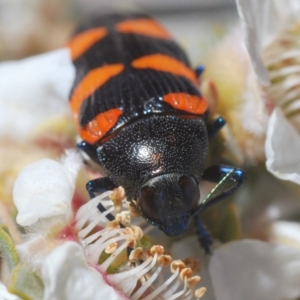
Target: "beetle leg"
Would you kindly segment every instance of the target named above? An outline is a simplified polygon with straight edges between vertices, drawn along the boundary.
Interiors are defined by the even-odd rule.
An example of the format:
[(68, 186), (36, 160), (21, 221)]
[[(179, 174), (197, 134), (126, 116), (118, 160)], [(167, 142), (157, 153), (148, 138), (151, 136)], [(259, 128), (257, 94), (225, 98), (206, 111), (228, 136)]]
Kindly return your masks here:
[[(202, 179), (207, 181), (216, 182), (217, 184), (213, 189), (207, 196), (205, 200), (201, 203), (197, 210), (193, 213), (196, 230), (201, 245), (204, 249), (206, 253), (211, 253), (209, 246), (211, 245), (212, 241), (209, 234), (201, 222), (197, 214), (204, 209), (213, 205), (224, 199), (230, 195), (237, 189), (238, 189), (243, 182), (245, 178), (245, 172), (241, 169), (229, 166), (223, 165), (215, 165), (217, 166), (212, 166), (206, 169), (203, 174)], [(228, 187), (221, 193), (214, 196), (224, 185), (230, 183)]]
[[(102, 193), (106, 191), (111, 190), (117, 187), (108, 177), (102, 177), (104, 178), (99, 178), (89, 181), (86, 186), (88, 192), (91, 198), (93, 198), (95, 197), (95, 193)], [(102, 213), (106, 211), (105, 207), (100, 203), (99, 203), (97, 207)], [(112, 214), (108, 214), (107, 216), (106, 214), (106, 218), (111, 221), (115, 219), (115, 218)]]
[(77, 144), (77, 147), (87, 154), (91, 159), (97, 163), (99, 163), (98, 157), (97, 155), (96, 148), (91, 144), (85, 141), (81, 141), (81, 142)]
[[(208, 195), (200, 206), (201, 210), (211, 206), (226, 198), (238, 189), (243, 182), (245, 178), (245, 173), (242, 169), (230, 166), (222, 165), (217, 165), (209, 167), (205, 170), (203, 174), (202, 179), (208, 181), (215, 182), (218, 184), (214, 188)], [(231, 184), (221, 193), (213, 197), (214, 194), (228, 182)]]
[(207, 126), (208, 139), (212, 139), (222, 128), (226, 123), (226, 121), (222, 118), (224, 117), (218, 117), (217, 119), (209, 123)]
[(194, 218), (194, 224), (196, 231), (197, 237), (198, 235), (199, 242), (201, 246), (205, 251), (206, 254), (211, 254), (210, 246), (212, 245), (212, 240), (210, 234), (207, 230), (204, 225), (201, 221), (198, 215), (195, 215)]
[(203, 65), (199, 64), (196, 68), (195, 71), (196, 77), (199, 78), (203, 72), (204, 72), (205, 68)]

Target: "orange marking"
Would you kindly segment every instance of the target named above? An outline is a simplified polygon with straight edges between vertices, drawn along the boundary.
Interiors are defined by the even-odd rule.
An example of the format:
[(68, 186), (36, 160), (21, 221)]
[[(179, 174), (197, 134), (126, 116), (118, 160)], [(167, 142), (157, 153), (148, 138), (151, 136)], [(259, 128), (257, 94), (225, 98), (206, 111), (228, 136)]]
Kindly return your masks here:
[(139, 19), (135, 20), (128, 20), (118, 23), (115, 27), (116, 31), (124, 33), (129, 33), (148, 36), (157, 38), (168, 39), (172, 39), (172, 37), (168, 31), (158, 23), (154, 20), (150, 19)]
[(164, 96), (164, 101), (165, 101), (173, 107), (177, 109), (189, 112), (195, 114), (203, 114), (208, 108), (208, 104), (206, 100), (206, 99), (199, 97), (200, 96), (191, 95), (184, 93), (170, 93)]
[(185, 77), (191, 81), (196, 85), (198, 85), (197, 78), (195, 72), (188, 67), (183, 63), (169, 56), (157, 53), (159, 54), (154, 54), (143, 56), (139, 58), (134, 60), (131, 64), (134, 68), (143, 69), (147, 68), (152, 69), (159, 71), (172, 73), (172, 74), (181, 76)]
[(122, 110), (118, 109), (119, 108), (115, 108), (113, 109), (109, 109), (111, 110), (99, 114), (83, 128), (79, 130), (80, 136), (86, 141), (93, 144), (94, 143), (98, 141), (115, 125), (117, 121), (119, 116), (122, 114)]
[(70, 106), (73, 112), (74, 117), (76, 122), (78, 122), (78, 117), (82, 103), (90, 96), (94, 93), (93, 92), (106, 83), (110, 79), (123, 71), (124, 67), (122, 64), (112, 64), (97, 68), (89, 72), (82, 80), (75, 89), (71, 97), (70, 102)]
[(95, 43), (107, 35), (107, 29), (103, 27), (92, 29), (91, 29), (77, 35), (69, 41), (68, 45), (66, 45), (70, 48), (71, 52), (71, 56), (73, 61), (77, 59), (79, 57)]

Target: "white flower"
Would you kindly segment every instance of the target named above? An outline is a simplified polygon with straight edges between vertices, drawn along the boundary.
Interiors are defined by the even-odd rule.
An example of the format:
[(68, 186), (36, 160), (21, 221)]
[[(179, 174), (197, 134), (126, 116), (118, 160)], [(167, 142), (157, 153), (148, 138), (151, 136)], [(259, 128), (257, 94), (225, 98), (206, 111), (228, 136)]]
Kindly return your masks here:
[(287, 119), (280, 108), (275, 108), (270, 118), (268, 126), (266, 143), (265, 148), (267, 160), (266, 163), (267, 169), (279, 178), (292, 181), (300, 185), (300, 161), (299, 157), (300, 145), (300, 135), (293, 126)]
[(127, 297), (123, 296), (105, 282), (104, 277), (100, 276), (98, 272), (93, 268), (87, 265), (85, 257), (82, 248), (79, 244), (72, 242), (67, 242), (56, 249), (47, 257), (42, 266), (42, 275), (45, 287), (43, 300), (50, 300), (57, 299), (64, 300), (68, 299), (76, 300), (105, 299), (113, 300), (124, 299), (128, 299)]
[[(73, 220), (68, 216), (72, 215), (71, 202), (74, 189), (74, 180), (80, 164), (75, 154), (70, 151), (61, 163), (51, 160), (42, 160), (25, 168), (17, 179), (14, 189), (15, 203), (19, 211), (18, 219), (24, 224), (30, 224), (27, 241), (16, 247), (22, 260), (37, 270), (41, 269), (44, 286), (44, 300), (51, 299), (95, 299), (98, 295), (109, 299), (128, 298), (135, 300), (169, 299), (184, 299), (201, 298), (205, 292), (205, 288), (196, 288), (196, 284), (200, 282), (201, 278), (193, 273), (196, 268), (179, 260), (174, 261), (170, 255), (165, 255), (163, 246), (153, 246), (148, 250), (142, 248), (145, 241), (141, 227), (131, 225), (131, 217), (126, 209), (126, 202), (123, 198), (125, 193), (117, 190), (107, 192), (89, 201), (78, 210)], [(116, 220), (109, 222), (105, 215), (115, 212), (115, 207), (123, 210), (115, 216)], [(100, 201), (106, 210), (103, 214), (97, 208)], [(163, 276), (167, 273), (168, 268), (173, 273), (165, 280)], [(47, 170), (54, 179), (49, 184)], [(127, 252), (129, 247), (131, 250), (129, 256)]]
[(70, 110), (68, 106), (68, 97), (75, 75), (75, 71), (71, 61), (68, 49), (62, 49), (32, 57), (16, 62), (6, 62), (0, 64), (0, 136), (6, 136), (13, 139), (20, 140), (24, 140), (35, 127), (50, 118), (61, 114), (66, 115), (70, 115)]
[(211, 257), (206, 257), (195, 248), (195, 238), (191, 238), (185, 239), (185, 243), (175, 242), (171, 250), (178, 255), (184, 253), (190, 256), (198, 255), (201, 260), (202, 274), (203, 283), (207, 288), (207, 293), (205, 299), (212, 300), (252, 300), (256, 299), (271, 300), (293, 300), (300, 296), (300, 249), (283, 245), (268, 243), (255, 240), (242, 240), (229, 243), (215, 248)]
[(210, 261), (209, 270), (215, 294), (217, 300), (248, 300), (259, 299), (270, 300), (295, 299), (300, 296), (300, 250), (282, 245), (278, 245), (252, 240), (245, 240), (230, 243), (216, 250)]
[(8, 292), (6, 286), (2, 283), (0, 281), (0, 300), (20, 300), (20, 298), (15, 295)]
[(293, 247), (300, 249), (300, 224), (295, 222), (285, 221), (277, 221), (273, 223), (271, 227), (270, 240), (275, 243), (278, 243)]
[(59, 215), (65, 215), (68, 220), (72, 217), (71, 212), (71, 203), (75, 188), (75, 180), (79, 169), (81, 165), (81, 155), (75, 150), (73, 151), (69, 151), (61, 163), (50, 159), (43, 159), (27, 166), (21, 171), (15, 183), (13, 195), (15, 204), (18, 209), (17, 222), (23, 226), (28, 226), (37, 222), (38, 220)]
[(300, 141), (298, 133), (300, 132), (300, 117), (299, 113), (300, 103), (300, 80), (299, 71), (300, 43), (298, 42), (300, 35), (299, 29), (300, 19), (300, 8), (299, 1), (295, 0), (282, 1), (280, 0), (254, 0), (250, 1), (244, 0), (237, 0), (237, 3), (240, 16), (244, 24), (246, 39), (246, 45), (259, 80), (265, 87), (266, 97), (277, 107), (273, 111), (269, 120), (265, 145), (266, 163), (267, 169), (273, 174), (279, 178), (300, 184), (300, 157), (298, 154), (300, 150)]

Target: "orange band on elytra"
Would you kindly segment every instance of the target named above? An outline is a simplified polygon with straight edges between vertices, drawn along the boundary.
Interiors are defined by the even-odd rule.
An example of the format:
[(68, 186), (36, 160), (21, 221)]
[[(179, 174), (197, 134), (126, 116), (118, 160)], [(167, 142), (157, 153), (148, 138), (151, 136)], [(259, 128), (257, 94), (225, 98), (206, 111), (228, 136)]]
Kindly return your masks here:
[(74, 61), (75, 60), (79, 57), (95, 43), (100, 40), (107, 35), (107, 29), (103, 27), (99, 27), (101, 28), (96, 28), (88, 30), (73, 37), (69, 42), (67, 46), (70, 48), (72, 60)]
[(133, 60), (131, 64), (133, 68), (141, 69), (145, 69), (149, 68), (157, 71), (168, 72), (177, 75), (185, 77), (191, 81), (196, 85), (198, 85), (197, 78), (195, 72), (183, 63), (172, 57), (163, 54), (154, 54), (143, 56), (137, 59)]
[(94, 91), (103, 85), (111, 78), (117, 75), (122, 72), (124, 68), (123, 64), (112, 64), (97, 68), (89, 72), (82, 80), (75, 89), (70, 99), (70, 106), (73, 112), (74, 117), (76, 121), (77, 121), (82, 103), (90, 96), (92, 95)]
[(206, 100), (205, 99), (198, 96), (186, 94), (187, 93), (170, 93), (164, 96), (164, 101), (171, 105), (173, 107), (180, 110), (195, 114), (203, 114), (208, 108), (208, 104)]
[(158, 23), (155, 21), (151, 19), (138, 19), (134, 20), (130, 19), (132, 20), (128, 20), (118, 23), (115, 27), (116, 31), (123, 33), (128, 33), (142, 35), (158, 38), (167, 39), (172, 39), (172, 37), (168, 31)]
[(98, 141), (116, 124), (119, 117), (122, 113), (122, 110), (121, 110), (117, 108), (113, 108), (115, 109), (109, 109), (111, 110), (99, 114), (83, 128), (79, 129), (79, 133), (82, 139), (92, 144)]

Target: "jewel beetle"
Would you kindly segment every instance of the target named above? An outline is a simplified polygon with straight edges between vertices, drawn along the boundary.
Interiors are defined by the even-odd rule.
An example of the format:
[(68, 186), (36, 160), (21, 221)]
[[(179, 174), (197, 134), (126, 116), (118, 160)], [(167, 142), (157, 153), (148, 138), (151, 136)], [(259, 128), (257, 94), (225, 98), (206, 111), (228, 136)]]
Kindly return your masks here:
[[(224, 165), (212, 166), (205, 169), (209, 140), (226, 124), (222, 116), (211, 122), (207, 121), (208, 103), (199, 92), (197, 76), (203, 71), (200, 66), (196, 71), (191, 68), (186, 55), (167, 30), (146, 14), (110, 14), (93, 18), (79, 27), (69, 42), (69, 46), (76, 74), (69, 102), (82, 141), (78, 146), (93, 160), (101, 166), (107, 176), (87, 182), (87, 189), (91, 197), (119, 186), (124, 187), (127, 198), (135, 209), (151, 224), (157, 226), (170, 237), (182, 236), (187, 230), (192, 216), (196, 217), (199, 211), (220, 201), (235, 191), (243, 183), (244, 173), (241, 169)], [(200, 195), (199, 184), (203, 180), (215, 182), (216, 187), (203, 202), (199, 203)], [(102, 212), (104, 208), (100, 203), (98, 207)], [(109, 214), (108, 219), (114, 219), (113, 215)]]

